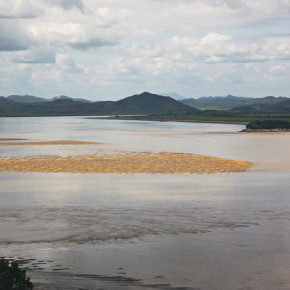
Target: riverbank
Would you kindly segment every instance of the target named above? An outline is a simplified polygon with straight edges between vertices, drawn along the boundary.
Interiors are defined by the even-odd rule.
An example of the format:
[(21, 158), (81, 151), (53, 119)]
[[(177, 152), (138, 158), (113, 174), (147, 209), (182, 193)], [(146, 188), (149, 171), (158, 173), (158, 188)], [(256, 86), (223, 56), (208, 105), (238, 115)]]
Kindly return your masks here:
[(210, 120), (209, 118), (207, 119), (187, 119), (183, 117), (185, 116), (178, 116), (158, 115), (150, 116), (142, 115), (126, 116), (120, 115), (116, 115), (114, 116), (103, 116), (85, 117), (85, 119), (89, 119), (110, 120), (119, 120), (136, 121), (169, 122), (175, 122), (194, 123), (198, 123), (219, 124), (228, 124), (241, 125), (245, 125), (249, 122), (245, 121), (239, 121), (229, 120), (221, 119), (223, 120), (216, 119)]
[(244, 129), (239, 132), (246, 133), (277, 133), (275, 132), (279, 133), (279, 132), (281, 133), (290, 132), (290, 129)]

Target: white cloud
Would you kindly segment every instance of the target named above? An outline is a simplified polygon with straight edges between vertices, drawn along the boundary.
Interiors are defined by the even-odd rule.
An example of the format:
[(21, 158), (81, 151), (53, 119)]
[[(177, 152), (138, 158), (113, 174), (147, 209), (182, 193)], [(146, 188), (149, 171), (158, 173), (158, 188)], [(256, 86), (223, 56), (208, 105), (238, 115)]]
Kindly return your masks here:
[(0, 18), (33, 18), (37, 16), (39, 12), (36, 6), (32, 4), (33, 3), (29, 0), (12, 0), (14, 1), (8, 0), (0, 0)]
[(286, 63), (286, 64), (275, 65), (271, 66), (269, 70), (271, 74), (278, 76), (284, 76), (286, 72), (287, 73), (290, 75), (290, 64)]
[(235, 38), (229, 35), (223, 35), (215, 33), (210, 33), (200, 39), (176, 36), (172, 38), (168, 46), (173, 48), (182, 55), (184, 61), (218, 62), (242, 62), (265, 61), (277, 61), (282, 59), (286, 60), (290, 59), (290, 36), (270, 37), (263, 37), (255, 40), (251, 39), (247, 40), (243, 39)]
[(1, 20), (0, 21), (0, 52), (3, 51), (18, 51), (25, 50), (31, 46), (34, 42), (32, 35), (31, 35), (17, 23), (6, 22), (6, 23)]
[(15, 55), (14, 60), (16, 62), (22, 63), (25, 64), (40, 64), (51, 63), (55, 63), (56, 61), (55, 51), (52, 49), (43, 47), (39, 47), (34, 49), (23, 52), (20, 52)]
[(64, 8), (62, 9), (67, 9), (69, 10), (75, 8), (76, 8), (82, 11), (84, 8), (84, 4), (82, 0), (45, 0), (45, 2), (49, 5), (54, 5)]
[(84, 71), (84, 67), (75, 63), (75, 61), (68, 55), (70, 54), (61, 54), (56, 57), (56, 64), (58, 65), (59, 69), (65, 72), (70, 73), (83, 73)]
[(169, 91), (178, 91), (190, 96), (190, 90), (212, 90), (219, 90), (227, 87), (240, 88), (241, 84), (252, 86), (262, 82), (262, 78), (268, 79), (269, 84), (280, 83), (284, 90), (287, 85), (285, 80), (289, 73), (289, 66), (284, 66), (290, 57), (290, 35), (278, 35), (289, 28), (290, 0), (263, 0), (262, 6), (260, 0), (125, 0), (0, 0), (0, 62), (1, 68), (0, 77), (7, 89), (10, 77), (11, 94), (15, 87), (24, 88), (29, 85), (27, 93), (34, 94), (33, 89), (48, 91), (59, 88), (64, 84), (73, 91), (79, 90), (89, 95), (100, 87), (107, 96), (120, 92), (119, 85), (124, 91), (143, 90), (157, 88), (164, 92), (169, 90), (166, 86), (176, 86)]

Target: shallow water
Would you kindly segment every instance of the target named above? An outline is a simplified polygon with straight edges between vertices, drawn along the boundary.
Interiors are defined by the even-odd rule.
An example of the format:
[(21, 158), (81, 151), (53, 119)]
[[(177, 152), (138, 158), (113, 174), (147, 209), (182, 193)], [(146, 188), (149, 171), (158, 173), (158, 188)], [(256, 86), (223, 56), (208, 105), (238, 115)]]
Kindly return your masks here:
[(62, 118), (1, 118), (0, 123), (0, 138), (25, 138), (31, 140), (83, 140), (105, 142), (101, 145), (63, 146), (0, 146), (1, 157), (52, 154), (67, 156), (87, 153), (98, 154), (127, 151), (165, 151), (199, 153), (216, 156), (242, 159), (256, 162), (254, 169), (244, 173), (228, 173), (211, 175), (163, 174), (72, 174), (0, 173), (0, 256), (28, 259), (23, 264), (33, 270), (28, 273), (40, 289), (192, 289), (213, 290), (290, 289), (290, 231), (289, 156), (290, 134), (247, 134), (237, 133), (243, 126), (235, 125), (139, 122), (92, 120), (67, 117)]

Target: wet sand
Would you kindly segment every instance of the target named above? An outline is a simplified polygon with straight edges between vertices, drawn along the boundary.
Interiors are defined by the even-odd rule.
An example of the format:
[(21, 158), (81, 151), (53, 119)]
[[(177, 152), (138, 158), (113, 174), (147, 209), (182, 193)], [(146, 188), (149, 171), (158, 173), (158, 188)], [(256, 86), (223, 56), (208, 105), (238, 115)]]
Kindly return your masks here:
[[(69, 140), (65, 140), (45, 141), (30, 141), (20, 142), (17, 140), (26, 140), (24, 139), (0, 139), (0, 145), (10, 145), (15, 146), (13, 145), (23, 146), (28, 145), (26, 146), (37, 145), (61, 145), (84, 145), (97, 144), (101, 144), (103, 143), (90, 141)], [(5, 142), (7, 141), (18, 141), (16, 142)]]
[(194, 154), (180, 153), (167, 153), (169, 152), (153, 153), (130, 153), (102, 156), (93, 156), (93, 155), (69, 157), (57, 157), (53, 156), (43, 157), (34, 157), (10, 158), (0, 159), (0, 171), (29, 172), (56, 172), (79, 173), (167, 173), (199, 173), (240, 172), (247, 170), (253, 165), (251, 162), (214, 157)]
[(10, 141), (23, 141), (28, 139), (18, 138), (0, 138), (0, 142), (1, 142), (5, 141), (3, 142)]

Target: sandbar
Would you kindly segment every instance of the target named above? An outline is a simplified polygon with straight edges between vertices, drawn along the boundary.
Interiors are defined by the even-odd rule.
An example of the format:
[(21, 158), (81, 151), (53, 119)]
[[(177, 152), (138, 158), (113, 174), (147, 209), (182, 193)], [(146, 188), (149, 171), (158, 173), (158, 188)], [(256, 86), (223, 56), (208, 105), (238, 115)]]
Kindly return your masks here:
[[(52, 141), (32, 141), (18, 142), (20, 141), (14, 142), (0, 142), (0, 145), (9, 145), (22, 146), (45, 145), (81, 145), (98, 144), (102, 144), (99, 142), (89, 141), (71, 140), (56, 140)], [(14, 140), (18, 140), (17, 139), (14, 139)], [(18, 139), (19, 140), (21, 140), (22, 139)], [(4, 140), (6, 139), (1, 139)], [(9, 140), (8, 138), (7, 141)]]
[(0, 138), (0, 142), (5, 141), (3, 142), (8, 141), (21, 141), (26, 140), (28, 139), (18, 138)]
[(119, 174), (142, 173), (161, 173), (166, 174), (183, 173), (187, 173), (191, 174), (196, 173), (202, 174), (203, 173), (234, 172), (242, 172), (250, 168), (253, 164), (252, 162), (207, 156), (195, 154), (163, 152), (160, 153), (148, 152), (142, 153), (123, 153), (111, 155), (99, 156), (92, 155), (68, 157), (47, 156), (43, 157), (16, 157), (0, 159), (0, 171), (27, 172), (44, 172), (51, 173), (55, 172), (78, 173), (114, 173)]

